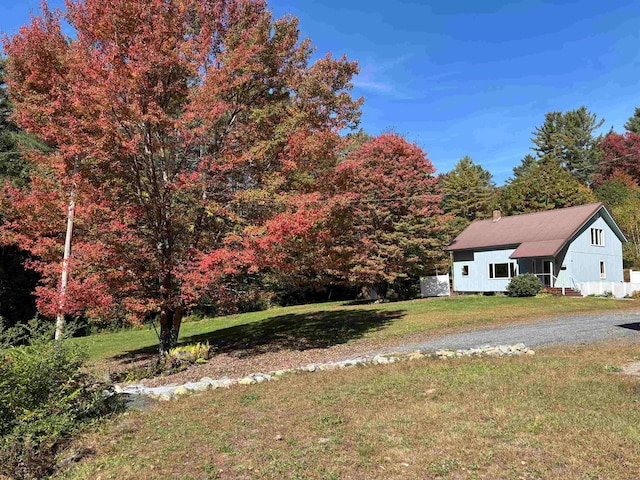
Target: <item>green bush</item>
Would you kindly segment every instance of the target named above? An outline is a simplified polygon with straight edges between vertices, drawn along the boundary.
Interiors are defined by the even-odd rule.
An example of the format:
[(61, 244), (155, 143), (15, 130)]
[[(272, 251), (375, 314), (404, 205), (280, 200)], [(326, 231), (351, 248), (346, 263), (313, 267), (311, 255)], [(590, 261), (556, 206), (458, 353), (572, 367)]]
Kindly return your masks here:
[(32, 340), (30, 344), (25, 346), (4, 348), (0, 350), (0, 477), (19, 478), (39, 478), (49, 473), (53, 467), (56, 454), (74, 432), (81, 426), (117, 408), (115, 397), (109, 394), (105, 387), (81, 371), (86, 358), (84, 352), (64, 341), (54, 342), (40, 337)]
[(184, 363), (192, 364), (193, 363), (201, 363), (209, 358), (211, 349), (209, 343), (199, 343), (177, 347), (170, 350), (166, 355), (168, 359)]
[(513, 297), (528, 297), (537, 295), (540, 291), (542, 287), (540, 279), (532, 274), (528, 273), (513, 278), (507, 287), (507, 295)]

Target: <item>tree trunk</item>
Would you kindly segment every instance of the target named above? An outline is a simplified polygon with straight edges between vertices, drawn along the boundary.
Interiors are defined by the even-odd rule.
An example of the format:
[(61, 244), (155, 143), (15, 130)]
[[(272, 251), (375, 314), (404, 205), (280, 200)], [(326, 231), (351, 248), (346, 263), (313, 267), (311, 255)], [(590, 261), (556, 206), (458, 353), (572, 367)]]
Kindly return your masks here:
[(65, 322), (65, 317), (64, 310), (66, 302), (66, 295), (69, 271), (69, 263), (71, 252), (71, 245), (73, 232), (75, 207), (76, 185), (75, 176), (78, 170), (79, 164), (77, 156), (74, 162), (73, 180), (68, 207), (67, 218), (67, 224), (64, 249), (61, 279), (59, 310), (56, 321), (55, 340), (61, 340), (64, 334)]
[(184, 307), (181, 305), (174, 309), (164, 305), (161, 310), (160, 319), (159, 355), (162, 356), (167, 353), (176, 346), (182, 319), (184, 311)]
[(388, 288), (388, 282), (384, 281), (380, 281), (375, 283), (372, 287), (376, 294), (377, 300), (379, 301), (383, 301), (386, 299)]

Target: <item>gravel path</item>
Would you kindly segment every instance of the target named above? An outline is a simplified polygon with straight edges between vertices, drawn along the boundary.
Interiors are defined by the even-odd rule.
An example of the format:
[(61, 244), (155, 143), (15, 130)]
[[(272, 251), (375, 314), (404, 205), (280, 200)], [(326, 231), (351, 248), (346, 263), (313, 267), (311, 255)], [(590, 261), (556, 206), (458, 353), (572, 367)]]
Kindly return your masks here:
[[(475, 348), (488, 345), (510, 345), (518, 343), (523, 343), (528, 347), (562, 344), (573, 344), (591, 342), (615, 338), (629, 337), (640, 341), (640, 311), (624, 311), (599, 314), (580, 315), (564, 317), (532, 323), (515, 325), (478, 330), (471, 332), (447, 335), (421, 342), (404, 345), (399, 349), (394, 347), (392, 351), (405, 351), (429, 349), (458, 349)], [(380, 353), (391, 351), (386, 349)]]
[(143, 381), (146, 386), (157, 386), (174, 383), (194, 382), (205, 376), (213, 378), (220, 378), (224, 376), (235, 378), (253, 373), (300, 367), (310, 364), (339, 361), (384, 353), (422, 350), (478, 348), (484, 346), (512, 345), (523, 343), (529, 348), (546, 345), (593, 342), (613, 338), (625, 338), (640, 342), (640, 310), (571, 316), (476, 330), (465, 333), (452, 334), (421, 340), (408, 341), (402, 339), (379, 341), (361, 340), (356, 344), (338, 344), (328, 347), (304, 350), (288, 349), (279, 349), (262, 351), (244, 356), (243, 351), (217, 354), (206, 363), (169, 376), (151, 378)]

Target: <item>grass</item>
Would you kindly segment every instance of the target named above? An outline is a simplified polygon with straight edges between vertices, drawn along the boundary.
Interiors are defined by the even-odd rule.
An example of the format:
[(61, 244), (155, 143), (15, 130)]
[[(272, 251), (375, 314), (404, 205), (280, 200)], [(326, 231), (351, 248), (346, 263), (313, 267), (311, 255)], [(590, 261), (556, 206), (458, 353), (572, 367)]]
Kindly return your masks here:
[[(182, 324), (180, 339), (181, 343), (209, 342), (215, 353), (242, 350), (257, 352), (290, 349), (324, 348), (332, 345), (363, 340), (385, 342), (416, 336), (423, 337), (486, 326), (525, 321), (553, 316), (638, 308), (638, 301), (595, 298), (559, 298), (555, 297), (523, 298), (466, 296), (451, 298), (411, 301), (371, 305), (350, 305), (339, 302), (270, 309), (266, 311), (206, 319)], [(91, 359), (97, 361), (120, 356), (152, 355), (156, 352), (157, 338), (153, 329), (145, 328), (89, 336), (73, 340), (87, 348)]]
[(272, 383), (215, 391), (169, 403), (162, 403), (145, 412), (132, 412), (118, 422), (88, 435), (79, 441), (95, 453), (60, 478), (129, 479), (187, 478), (192, 479), (390, 479), (399, 478), (486, 479), (629, 479), (640, 473), (640, 386), (637, 379), (620, 374), (615, 368), (640, 357), (640, 345), (621, 341), (603, 344), (547, 349), (534, 356), (441, 360), (429, 359), (399, 364), (296, 375)]

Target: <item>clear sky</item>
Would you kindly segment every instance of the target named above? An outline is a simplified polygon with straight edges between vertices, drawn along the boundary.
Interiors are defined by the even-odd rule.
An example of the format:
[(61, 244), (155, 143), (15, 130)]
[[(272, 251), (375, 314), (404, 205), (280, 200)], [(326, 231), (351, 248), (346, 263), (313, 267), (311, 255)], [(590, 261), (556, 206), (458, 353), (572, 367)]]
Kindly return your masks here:
[[(291, 13), (299, 18), (302, 34), (312, 39), (320, 56), (329, 51), (338, 56), (344, 54), (360, 63), (361, 72), (354, 82), (354, 96), (365, 96), (361, 127), (373, 135), (392, 129), (424, 147), (438, 172), (447, 172), (465, 154), (492, 173), (497, 183), (501, 185), (531, 147), (531, 132), (542, 123), (546, 112), (575, 109), (583, 105), (605, 120), (603, 132), (612, 128), (622, 132), (624, 123), (640, 103), (640, 0), (532, 0), (516, 1), (478, 0), (270, 0), (269, 4), (277, 16)], [(40, 0), (0, 0), (0, 30), (10, 34), (29, 20), (29, 11), (37, 11)], [(60, 6), (63, 0), (49, 0), (52, 6)]]

